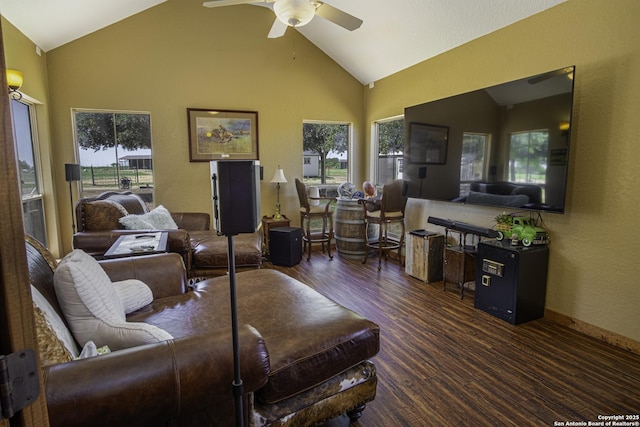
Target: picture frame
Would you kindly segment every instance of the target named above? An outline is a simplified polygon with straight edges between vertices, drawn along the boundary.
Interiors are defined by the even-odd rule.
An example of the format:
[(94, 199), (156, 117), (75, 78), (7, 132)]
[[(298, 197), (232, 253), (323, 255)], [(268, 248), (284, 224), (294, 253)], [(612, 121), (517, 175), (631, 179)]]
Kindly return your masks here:
[(446, 164), (448, 141), (448, 132), (449, 128), (445, 126), (432, 125), (413, 122), (409, 124), (409, 159), (410, 163), (425, 164)]
[(254, 111), (245, 111), (210, 109), (187, 108), (189, 136), (189, 153), (191, 162), (207, 162), (215, 160), (259, 160), (258, 143), (258, 113)]

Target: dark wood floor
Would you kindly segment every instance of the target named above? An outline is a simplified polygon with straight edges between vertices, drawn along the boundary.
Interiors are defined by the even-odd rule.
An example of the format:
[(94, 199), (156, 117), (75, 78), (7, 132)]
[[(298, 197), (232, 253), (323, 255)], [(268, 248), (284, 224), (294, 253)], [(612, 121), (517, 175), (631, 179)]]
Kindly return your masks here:
[[(599, 415), (628, 415), (640, 413), (640, 356), (543, 319), (515, 326), (473, 308), (473, 292), (466, 292), (463, 301), (455, 289), (443, 292), (441, 284), (425, 284), (405, 274), (396, 261), (383, 262), (383, 271), (377, 272), (377, 258), (363, 266), (360, 261), (348, 260), (336, 255), (331, 262), (323, 253), (314, 253), (309, 263), (305, 259), (295, 267), (275, 267), (266, 262), (265, 268), (275, 268), (298, 279), (345, 306), (378, 323), (381, 329), (381, 349), (374, 361), (377, 366), (379, 381), (376, 400), (369, 404), (362, 417), (353, 427), (400, 426), (553, 426), (555, 422), (599, 421)], [(336, 425), (346, 423), (338, 419)]]

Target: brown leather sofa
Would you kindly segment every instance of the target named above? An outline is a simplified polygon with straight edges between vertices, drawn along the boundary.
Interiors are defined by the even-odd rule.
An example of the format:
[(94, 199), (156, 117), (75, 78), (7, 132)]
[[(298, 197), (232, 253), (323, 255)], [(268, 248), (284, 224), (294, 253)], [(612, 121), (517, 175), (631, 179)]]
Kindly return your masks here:
[[(76, 205), (76, 214), (78, 225), (78, 231), (73, 237), (73, 248), (81, 249), (97, 258), (101, 258), (113, 243), (123, 234), (142, 233), (150, 230), (127, 230), (118, 220), (127, 215), (139, 215), (148, 213), (149, 209), (144, 201), (137, 195), (131, 192), (115, 192), (109, 191), (94, 197), (80, 199)], [(178, 226), (178, 230), (161, 230), (168, 231), (167, 251), (181, 254), (190, 278), (207, 277), (226, 274), (228, 270), (227, 236), (218, 236), (216, 232), (210, 229), (210, 217), (209, 213), (171, 212), (171, 217)], [(259, 268), (262, 262), (261, 233), (257, 232), (252, 234), (241, 234), (234, 237), (235, 266), (238, 271)]]
[[(94, 357), (53, 364), (46, 363), (42, 347), (43, 376), (51, 426), (229, 426), (234, 424), (234, 401), (232, 395), (233, 361), (228, 277), (217, 277), (198, 282), (193, 290), (187, 290), (184, 266), (178, 254), (167, 253), (99, 261), (112, 281), (136, 278), (145, 282), (153, 291), (153, 302), (127, 316), (127, 322), (144, 322), (163, 329), (173, 336), (171, 340), (129, 348)], [(246, 426), (312, 426), (345, 413), (356, 420), (367, 403), (375, 398), (377, 380), (375, 366), (368, 360), (379, 351), (379, 329), (375, 324), (330, 300), (298, 281), (275, 270), (263, 269), (237, 274), (237, 289), (241, 376), (243, 383), (244, 418)], [(31, 282), (61, 316), (53, 284), (53, 273), (57, 265), (56, 260), (36, 241), (27, 236), (27, 255)]]

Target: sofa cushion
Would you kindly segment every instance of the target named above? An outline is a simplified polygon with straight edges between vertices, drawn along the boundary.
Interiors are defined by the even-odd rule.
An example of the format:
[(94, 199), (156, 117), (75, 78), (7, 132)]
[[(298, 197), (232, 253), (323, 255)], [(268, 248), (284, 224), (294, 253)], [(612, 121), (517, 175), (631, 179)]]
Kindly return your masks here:
[(143, 218), (142, 215), (128, 215), (119, 219), (119, 223), (127, 230), (153, 230), (154, 226), (148, 221)]
[[(222, 268), (226, 269), (228, 266), (228, 240), (227, 236), (218, 236), (214, 230), (207, 230), (205, 231), (193, 231), (189, 233), (190, 242), (193, 250), (193, 268), (197, 270), (201, 269)], [(258, 266), (262, 263), (261, 234), (259, 231), (254, 233), (243, 233), (233, 237), (235, 261), (237, 267), (254, 266)]]
[(83, 217), (82, 219), (85, 231), (99, 231), (119, 229), (124, 229), (123, 225), (120, 224), (119, 219), (129, 214), (121, 205), (110, 200), (97, 200), (99, 201), (88, 202), (83, 204)]
[(165, 331), (151, 325), (130, 323), (126, 322), (124, 306), (113, 285), (106, 273), (96, 260), (81, 250), (76, 249), (65, 257), (56, 268), (54, 275), (54, 285), (58, 301), (76, 340), (82, 345), (91, 340), (95, 342), (98, 347), (107, 345), (114, 350), (171, 339), (173, 337)]
[(161, 205), (149, 212), (138, 215), (128, 215), (119, 219), (119, 221), (126, 229), (130, 230), (153, 229), (158, 230), (179, 229), (168, 210)]
[(123, 304), (125, 315), (138, 310), (149, 304), (153, 301), (153, 294), (150, 288), (142, 281), (135, 279), (128, 279), (126, 280), (113, 282), (113, 285), (118, 296)]
[(43, 366), (47, 366), (55, 364), (67, 362), (78, 356), (79, 351), (72, 335), (62, 319), (51, 305), (35, 286), (31, 286), (31, 291), (34, 308), (36, 331), (39, 353)]
[[(263, 269), (236, 273), (236, 280), (239, 323), (254, 326), (263, 337), (269, 351), (270, 371), (268, 384), (256, 393), (256, 398), (265, 403), (274, 403), (316, 386), (337, 374), (375, 355), (379, 349), (379, 329), (377, 325), (320, 294), (304, 284), (276, 270)], [(155, 300), (149, 307), (129, 315), (129, 321), (144, 321), (166, 330), (177, 338), (218, 329), (228, 330), (232, 327), (229, 303), (229, 276), (222, 276), (196, 283), (192, 292)]]

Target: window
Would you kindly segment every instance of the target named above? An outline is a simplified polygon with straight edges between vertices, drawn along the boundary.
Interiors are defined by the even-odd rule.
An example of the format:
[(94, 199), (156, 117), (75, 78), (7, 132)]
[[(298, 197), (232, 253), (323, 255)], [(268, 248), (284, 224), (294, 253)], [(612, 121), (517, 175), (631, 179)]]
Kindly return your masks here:
[(152, 157), (150, 117), (149, 113), (74, 110), (75, 138), (78, 149), (82, 183), (81, 197), (91, 197), (108, 190), (117, 191), (127, 190), (136, 193), (151, 206), (153, 205), (153, 186), (154, 182)]
[(539, 131), (529, 131), (510, 134), (508, 181), (513, 182), (533, 183), (544, 185), (546, 181), (546, 171), (547, 163), (549, 134), (548, 130), (543, 130)]
[(336, 186), (349, 180), (349, 153), (351, 128), (350, 124), (318, 122), (304, 122), (303, 127), (303, 181), (306, 185), (313, 184)]
[(35, 107), (23, 98), (19, 101), (11, 100), (11, 107), (18, 163), (23, 212), (23, 217), (25, 232), (31, 235), (46, 245), (47, 243), (44, 213), (43, 198), (41, 183), (41, 177), (35, 127)]
[(489, 135), (476, 133), (463, 133), (463, 140), (460, 173), (460, 196), (467, 195), (469, 192), (471, 182), (480, 181), (485, 180), (488, 161), (487, 156), (489, 145)]
[(381, 186), (392, 182), (397, 179), (402, 179), (404, 139), (404, 119), (401, 117), (375, 122), (375, 130), (374, 145), (378, 145), (374, 148), (374, 152), (377, 152), (377, 159), (374, 174), (374, 178), (376, 186)]

